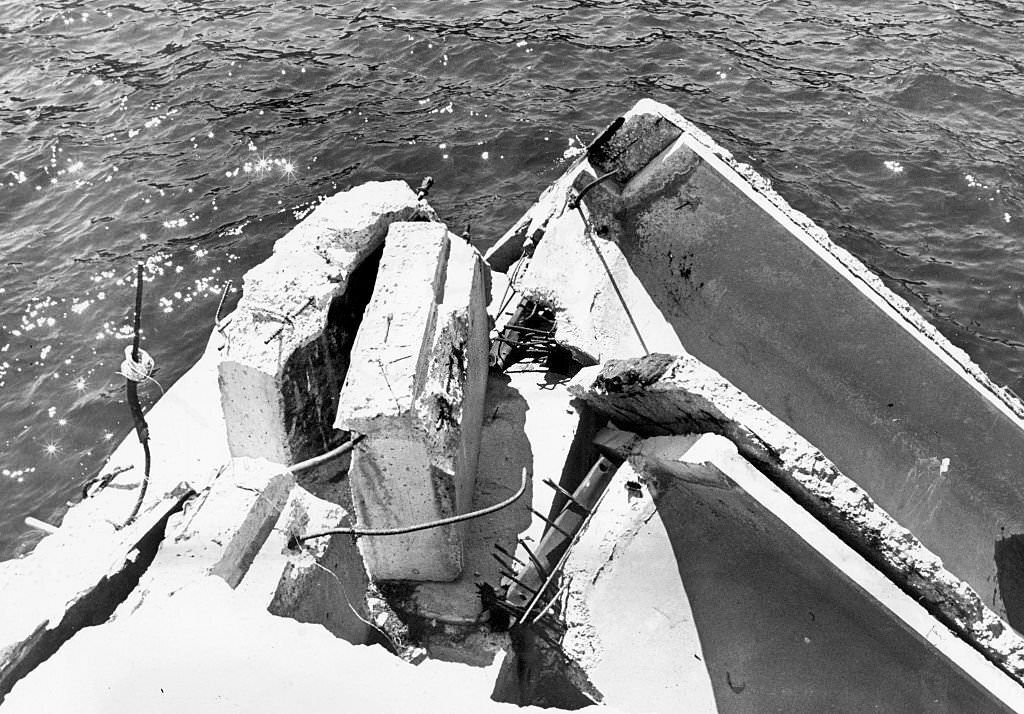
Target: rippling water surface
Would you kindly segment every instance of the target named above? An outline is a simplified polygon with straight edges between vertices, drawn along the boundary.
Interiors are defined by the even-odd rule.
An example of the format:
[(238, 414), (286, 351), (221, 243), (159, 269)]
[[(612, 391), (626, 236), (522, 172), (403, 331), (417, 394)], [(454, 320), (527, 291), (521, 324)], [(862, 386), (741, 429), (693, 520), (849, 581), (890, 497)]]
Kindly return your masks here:
[[(602, 1), (325, 3), (236, 1), (36, 2), (6, 0), (0, 12), (0, 559), (23, 551), (35, 542), (21, 522), (26, 514), (55, 520), (130, 427), (118, 365), (130, 336), (133, 265), (146, 263), (145, 344), (158, 360), (160, 383), (170, 386), (202, 352), (223, 287), (268, 255), (273, 242), (326, 195), (369, 179), (436, 177), (430, 200), (445, 220), (483, 246), (493, 241), (561, 170), (567, 155), (640, 97), (649, 96), (674, 106), (770, 178), (783, 195), (878, 272), (1002, 383), (1024, 392), (1024, 284), (1021, 110), (1024, 91), (1024, 15), (1002, 2), (751, 2)], [(144, 396), (152, 403), (160, 391), (149, 385)]]

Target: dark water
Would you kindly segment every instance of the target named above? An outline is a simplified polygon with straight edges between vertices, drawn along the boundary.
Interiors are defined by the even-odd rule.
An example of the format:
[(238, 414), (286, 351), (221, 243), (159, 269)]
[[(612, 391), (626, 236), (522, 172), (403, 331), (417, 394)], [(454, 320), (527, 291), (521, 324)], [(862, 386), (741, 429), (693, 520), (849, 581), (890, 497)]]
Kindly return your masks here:
[(145, 344), (159, 362), (158, 380), (169, 387), (198, 356), (211, 326), (221, 289), (267, 255), (273, 243), (323, 196), (369, 179), (436, 177), (431, 202), (454, 229), (470, 225), (475, 242), (489, 245), (563, 167), (566, 153), (644, 95), (673, 105), (774, 181), (781, 193), (871, 266), (1002, 383), (1024, 392), (1024, 320), (1017, 295), (1024, 295), (1022, 98), (1024, 94), (1024, 15), (1004, 2), (751, 2), (606, 1), (325, 3), (186, 0), (151, 2), (38, 2), (3, 0), (0, 11), (0, 558), (31, 547), (23, 517), (56, 518), (130, 427), (118, 367), (129, 332), (133, 265), (146, 264)]

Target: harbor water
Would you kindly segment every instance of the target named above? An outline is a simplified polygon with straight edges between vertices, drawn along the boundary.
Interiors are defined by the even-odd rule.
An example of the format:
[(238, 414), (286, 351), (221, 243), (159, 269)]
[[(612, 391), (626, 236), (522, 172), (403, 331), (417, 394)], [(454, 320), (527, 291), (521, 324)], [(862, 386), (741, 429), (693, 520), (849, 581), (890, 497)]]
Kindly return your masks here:
[(56, 522), (131, 427), (119, 366), (131, 337), (135, 265), (145, 264), (144, 344), (159, 368), (141, 394), (149, 405), (196, 360), (206, 344), (222, 292), (230, 281), (227, 309), (236, 301), (243, 273), (268, 255), (274, 242), (326, 196), (366, 180), (435, 178), (430, 201), (450, 227), (483, 248), (493, 242), (609, 121), (644, 96), (670, 104), (771, 180), (778, 191), (868, 265), (992, 375), (996, 382), (1024, 393), (1024, 137), (1024, 14), (1002, 1), (840, 2), (541, 0), (537, 2), (395, 0), (391, 3), (102, 0), (42, 2), (0, 2), (0, 560), (28, 551), (38, 537), (23, 524), (26, 515)]

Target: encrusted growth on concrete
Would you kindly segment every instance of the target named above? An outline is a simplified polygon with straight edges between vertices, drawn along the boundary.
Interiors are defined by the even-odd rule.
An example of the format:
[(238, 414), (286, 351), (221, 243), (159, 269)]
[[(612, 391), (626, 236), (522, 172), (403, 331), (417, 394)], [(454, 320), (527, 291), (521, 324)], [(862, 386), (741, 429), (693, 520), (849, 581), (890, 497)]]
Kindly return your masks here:
[(618, 361), (580, 371), (569, 390), (621, 427), (649, 435), (711, 432), (726, 436), (736, 444), (740, 453), (824, 523), (841, 535), (851, 546), (1008, 673), (1024, 683), (1024, 640), (984, 604), (980, 596), (968, 585), (944, 568), (941, 561), (872, 500), (864, 490), (844, 475), (811, 444), (708, 367), (690, 356), (672, 357), (658, 354), (643, 358)]

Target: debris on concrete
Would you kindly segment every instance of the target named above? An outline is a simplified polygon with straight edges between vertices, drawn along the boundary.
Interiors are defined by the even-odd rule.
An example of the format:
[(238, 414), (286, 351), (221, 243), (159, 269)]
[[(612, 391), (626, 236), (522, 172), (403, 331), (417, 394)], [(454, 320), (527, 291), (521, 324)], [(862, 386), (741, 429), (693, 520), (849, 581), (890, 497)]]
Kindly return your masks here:
[[(936, 357), (960, 390), (978, 397), (977, 413), (997, 412), (1004, 430), (1023, 414), (860, 266), (696, 128), (665, 107), (645, 100), (610, 126), (483, 259), (403, 181), (368, 183), (326, 200), (247, 275), (235, 313), (219, 320), (206, 355), (147, 416), (157, 452), (181, 457), (154, 464), (151, 492), (133, 528), (114, 531), (132, 506), (135, 452), (123, 445), (104, 472), (118, 475), (70, 513), (29, 559), (0, 565), (0, 611), (19, 614), (0, 623), (0, 697), (9, 711), (181, 711), (228, 705), (250, 711), (323, 709), (325, 701), (368, 712), (405, 710), (443, 701), (445, 711), (505, 711), (518, 706), (642, 711), (862, 710), (1024, 710), (1024, 641), (983, 598), (874, 500), (862, 482), (884, 469), (865, 455), (853, 480), (830, 459), (855, 455), (862, 428), (848, 419), (830, 427), (815, 409), (851, 390), (839, 376), (825, 374), (819, 392), (786, 389), (819, 382), (767, 369), (792, 357), (771, 335), (803, 326), (768, 324), (756, 309), (761, 289), (794, 315), (788, 270), (829, 268), (829, 280), (879, 308), (876, 321)], [(963, 473), (964, 453), (918, 454), (918, 481), (947, 486)], [(493, 505), (516, 493), (522, 472), (529, 476), (525, 496), (507, 508), (457, 525), (436, 522)], [(776, 267), (742, 241), (777, 240), (800, 258)], [(826, 426), (824, 446), (789, 424), (805, 410)], [(402, 528), (428, 525), (406, 535), (354, 535), (352, 528)], [(753, 398), (719, 373), (736, 369), (760, 392)], [(814, 303), (820, 316), (849, 302), (835, 296)], [(195, 449), (157, 445), (176, 432)], [(308, 461), (349, 441), (349, 454)], [(50, 574), (56, 574), (44, 598), (32, 595)], [(735, 275), (709, 275), (709, 266), (731, 266)], [(719, 334), (724, 323), (752, 329)]]

